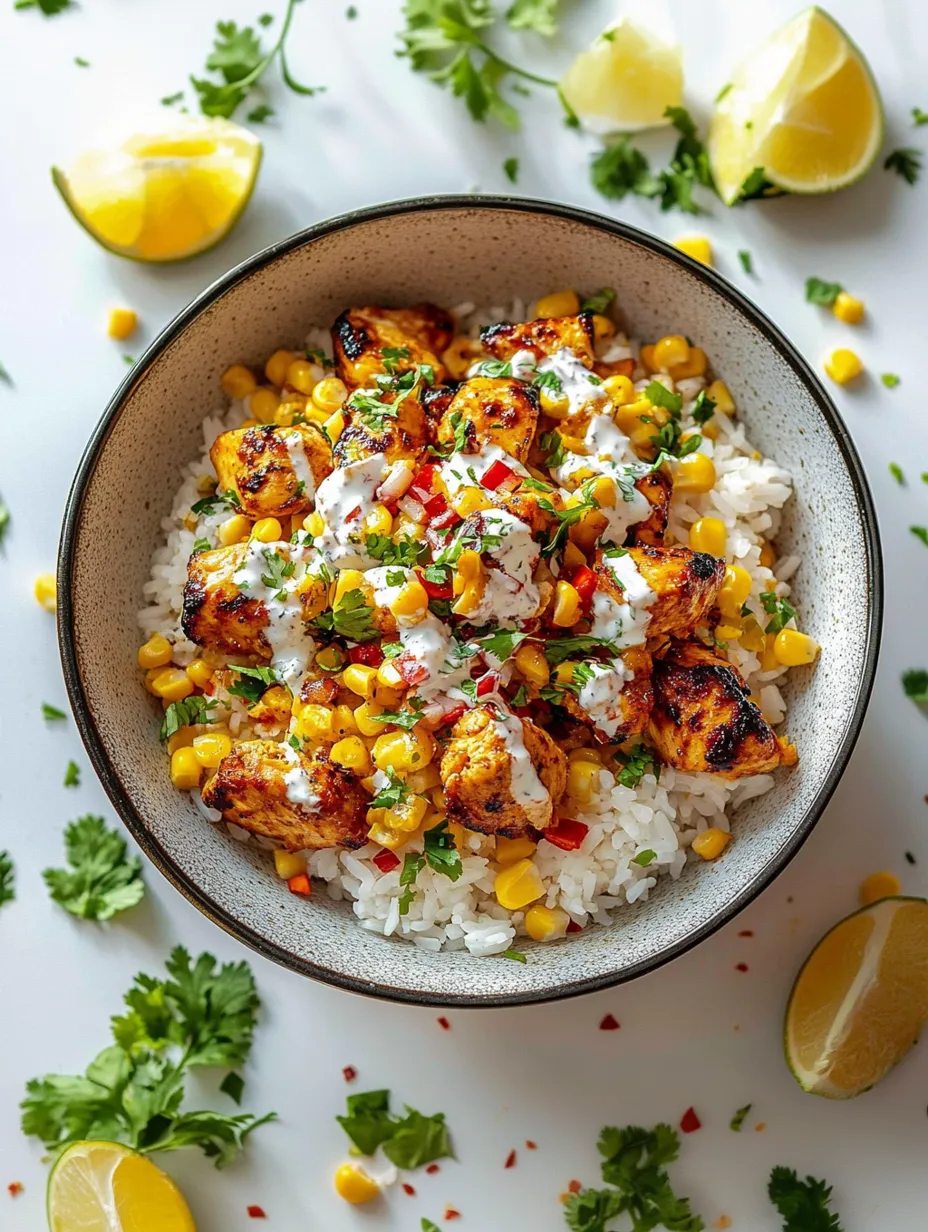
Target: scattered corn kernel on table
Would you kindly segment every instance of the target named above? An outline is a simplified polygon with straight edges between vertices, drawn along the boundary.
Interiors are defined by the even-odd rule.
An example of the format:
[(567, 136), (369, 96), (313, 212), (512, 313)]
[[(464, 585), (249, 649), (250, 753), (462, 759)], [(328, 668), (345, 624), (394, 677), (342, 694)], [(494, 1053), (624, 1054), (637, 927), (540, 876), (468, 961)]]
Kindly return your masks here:
[[(710, 1227), (779, 1228), (764, 1191), (772, 1165), (828, 1178), (845, 1225), (860, 1232), (921, 1226), (926, 1196), (928, 1057), (919, 1048), (877, 1089), (844, 1106), (804, 1095), (786, 1070), (781, 1051), (782, 1016), (792, 979), (818, 936), (856, 906), (859, 883), (881, 869), (897, 874), (906, 894), (928, 893), (928, 727), (899, 685), (903, 670), (926, 666), (927, 548), (909, 528), (928, 524), (928, 434), (921, 405), (922, 291), (928, 280), (924, 182), (910, 186), (879, 167), (849, 191), (687, 217), (640, 198), (607, 203), (590, 187), (586, 165), (597, 141), (565, 130), (556, 101), (540, 90), (521, 100), (522, 132), (473, 123), (460, 103), (391, 54), (401, 20), (398, 0), (358, 0), (358, 5), (306, 0), (288, 47), (291, 72), (328, 90), (310, 99), (271, 84), (262, 179), (241, 225), (213, 252), (173, 269), (131, 264), (99, 250), (70, 217), (50, 185), (47, 168), (78, 150), (118, 106), (124, 121), (200, 74), (217, 19), (253, 22), (258, 12), (244, 1), (136, 0), (130, 17), (118, 0), (89, 0), (51, 19), (34, 9), (0, 8), (0, 43), (10, 52), (0, 84), (4, 310), (0, 315), (0, 361), (13, 383), (0, 382), (0, 490), (12, 516), (0, 558), (2, 643), (6, 650), (0, 845), (16, 859), (16, 900), (0, 911), (5, 1006), (0, 1082), (0, 1229), (11, 1232), (42, 1227), (47, 1169), (36, 1141), (20, 1134), (18, 1107), (27, 1079), (48, 1072), (78, 1072), (106, 1041), (109, 1018), (138, 970), (156, 972), (173, 945), (252, 962), (264, 1007), (247, 1076), (247, 1107), (279, 1112), (233, 1168), (218, 1173), (195, 1151), (159, 1157), (187, 1195), (201, 1232), (235, 1232), (261, 1216), (282, 1232), (360, 1227), (359, 1216), (332, 1185), (349, 1145), (335, 1120), (349, 1091), (391, 1087), (395, 1103), (446, 1113), (457, 1156), (366, 1209), (365, 1228), (412, 1229), (459, 1211), (463, 1228), (559, 1230), (565, 1226), (559, 1197), (573, 1179), (599, 1184), (596, 1138), (602, 1125), (670, 1123), (688, 1130), (672, 1177)], [(53, 568), (62, 505), (81, 450), (127, 363), (194, 294), (243, 257), (313, 221), (374, 200), (434, 192), (503, 191), (518, 159), (518, 191), (603, 210), (671, 239), (697, 232), (709, 238), (716, 266), (768, 311), (820, 371), (830, 353), (834, 395), (861, 452), (879, 508), (887, 570), (887, 611), (880, 671), (863, 734), (846, 776), (812, 838), (777, 882), (727, 928), (669, 967), (616, 991), (540, 1008), (449, 1015), (365, 1001), (299, 979), (240, 948), (195, 911), (149, 866), (145, 902), (107, 927), (74, 919), (49, 900), (40, 871), (61, 864), (64, 823), (88, 812), (114, 818), (70, 721), (43, 721), (41, 702), (65, 707), (52, 617), (35, 602), (35, 577)], [(928, 145), (912, 125), (911, 108), (924, 105), (928, 9), (912, 0), (883, 9), (855, 0), (834, 0), (831, 11), (866, 51), (882, 88), (888, 119), (887, 147)], [(706, 114), (729, 66), (794, 11), (788, 0), (742, 5), (733, 0), (669, 1), (660, 11), (684, 48), (688, 103)], [(520, 58), (550, 76), (615, 15), (613, 4), (592, 0), (565, 19), (560, 43), (519, 42)], [(806, 278), (838, 279), (851, 290), (831, 312), (803, 299)], [(738, 1136), (728, 1126), (734, 1111), (752, 1104)], [(69, 759), (79, 766), (79, 786), (61, 786)], [(858, 356), (866, 374), (846, 385)]]

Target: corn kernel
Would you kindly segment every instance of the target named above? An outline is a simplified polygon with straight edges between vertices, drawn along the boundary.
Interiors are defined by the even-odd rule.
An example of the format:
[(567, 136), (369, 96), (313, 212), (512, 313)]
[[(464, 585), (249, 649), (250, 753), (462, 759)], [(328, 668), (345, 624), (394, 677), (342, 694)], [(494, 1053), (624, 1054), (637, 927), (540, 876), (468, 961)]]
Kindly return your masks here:
[(108, 318), (107, 331), (110, 338), (116, 340), (124, 340), (129, 338), (134, 332), (137, 327), (138, 321), (137, 313), (133, 310), (124, 308), (112, 309)]
[(321, 649), (317, 652), (313, 661), (315, 666), (326, 672), (334, 673), (341, 670), (345, 662), (345, 653), (337, 646), (331, 645)]
[(385, 724), (375, 721), (374, 716), (382, 714), (383, 708), (372, 701), (366, 701), (354, 711), (355, 723), (360, 734), (367, 737), (374, 737), (383, 733)]
[(318, 743), (332, 742), (334, 738), (332, 730), (332, 713), (328, 707), (314, 703), (310, 703), (303, 706), (299, 712), (298, 723), (299, 735), (305, 740)]
[(343, 685), (359, 697), (366, 698), (370, 696), (374, 680), (377, 675), (377, 669), (369, 665), (357, 664), (352, 664), (344, 669), (341, 679)]
[(282, 528), (278, 519), (273, 517), (258, 519), (252, 530), (252, 538), (265, 543), (277, 542), (281, 540), (282, 534)]
[(163, 668), (152, 681), (152, 692), (157, 696), (169, 702), (181, 700), (191, 695), (195, 689), (193, 683), (182, 669), (176, 668)]
[(312, 401), (318, 409), (330, 415), (338, 411), (348, 398), (348, 391), (346, 385), (337, 377), (326, 377), (313, 388), (312, 395)]
[(243, 514), (235, 514), (220, 524), (217, 534), (219, 542), (222, 546), (230, 546), (238, 543), (248, 537), (251, 531), (252, 524)]
[(213, 675), (213, 670), (207, 662), (201, 658), (195, 658), (187, 666), (185, 670), (188, 677), (197, 687), (203, 689), (211, 682)]
[(732, 396), (726, 384), (720, 380), (715, 380), (706, 388), (706, 396), (715, 403), (715, 409), (729, 416), (734, 416), (736, 408)]
[(466, 377), (469, 369), (479, 354), (479, 347), (470, 337), (462, 335), (455, 338), (442, 355), (442, 362), (453, 379), (462, 380)]
[(551, 418), (558, 419), (564, 419), (569, 416), (571, 408), (569, 396), (562, 390), (552, 390), (545, 386), (539, 392), (539, 401), (542, 411)]
[(615, 407), (626, 405), (636, 400), (638, 395), (630, 378), (620, 374), (615, 374), (606, 378), (603, 382), (603, 389), (609, 396)]
[(581, 610), (580, 596), (577, 591), (571, 584), (564, 581), (558, 581), (556, 588), (555, 606), (552, 616), (553, 623), (559, 627), (567, 628), (576, 623), (579, 618)]
[(325, 530), (325, 523), (322, 516), (319, 512), (315, 511), (306, 516), (303, 522), (303, 529), (314, 537), (318, 537), (322, 536)]
[(649, 344), (641, 347), (639, 353), (639, 358), (641, 365), (647, 373), (655, 373), (657, 369), (654, 358), (654, 344)]
[(337, 442), (347, 425), (347, 420), (344, 411), (340, 409), (325, 419), (322, 425), (327, 436), (332, 443)]
[(407, 784), (411, 792), (420, 795), (427, 795), (432, 789), (441, 786), (441, 776), (437, 765), (433, 762), (422, 770), (414, 772), (407, 777)]
[(499, 836), (496, 843), (496, 860), (500, 865), (508, 866), (523, 860), (529, 859), (535, 854), (537, 843), (527, 836), (516, 838), (508, 838)]
[(369, 1203), (380, 1195), (380, 1186), (358, 1166), (354, 1164), (344, 1164), (337, 1169), (334, 1180), (334, 1184), (337, 1194), (352, 1205), (359, 1205)]
[(183, 726), (171, 735), (167, 742), (167, 748), (170, 755), (180, 748), (192, 747), (193, 741), (196, 734), (196, 729), (191, 726)]
[(523, 642), (517, 650), (514, 657), (515, 665), (525, 680), (540, 689), (548, 684), (550, 676), (550, 669), (546, 659), (540, 647), (535, 643)]
[(396, 690), (400, 689), (404, 686), (404, 682), (403, 678), (395, 664), (392, 660), (387, 660), (376, 669), (376, 676), (377, 682), (388, 688)]
[(774, 652), (774, 648), (777, 634), (764, 634), (764, 645), (761, 658), (761, 669), (765, 672), (776, 670), (781, 666)]
[(358, 729), (354, 716), (354, 711), (351, 706), (343, 703), (334, 707), (332, 711), (332, 731), (335, 738), (340, 739), (348, 736), (357, 735)]
[(199, 787), (202, 773), (202, 767), (192, 747), (183, 747), (176, 750), (171, 756), (170, 772), (172, 784), (179, 790), (192, 790)]
[(378, 670), (378, 676), (375, 681), (372, 690), (370, 700), (382, 709), (393, 711), (397, 710), (404, 698), (406, 689), (405, 684), (400, 687), (386, 685), (381, 678)]
[(393, 526), (393, 516), (385, 505), (378, 502), (368, 511), (363, 520), (362, 525), (365, 535), (375, 535), (390, 536)]
[(249, 397), (249, 411), (252, 417), (260, 423), (273, 423), (280, 401), (277, 391), (266, 387), (262, 387), (255, 390)]
[(707, 356), (701, 348), (694, 346), (690, 348), (689, 356), (685, 361), (673, 365), (668, 371), (674, 381), (683, 380), (703, 376), (707, 370), (708, 362)]
[(371, 760), (367, 749), (360, 737), (356, 735), (350, 735), (336, 742), (329, 751), (330, 760), (338, 764), (360, 776), (369, 775), (371, 768)]
[(863, 364), (857, 354), (848, 349), (840, 348), (833, 351), (825, 362), (824, 366), (827, 374), (839, 385), (846, 385), (860, 376), (863, 371)]
[(555, 668), (554, 673), (555, 683), (559, 685), (567, 685), (573, 683), (575, 673), (578, 663), (573, 661), (565, 660)]
[(718, 595), (717, 602), (720, 610), (726, 617), (733, 618), (739, 617), (743, 606), (751, 592), (752, 580), (750, 573), (741, 566), (730, 565), (726, 568), (723, 582)]
[(304, 857), (299, 854), (276, 849), (274, 855), (275, 871), (278, 877), (284, 880), (306, 873), (306, 865)]
[(221, 387), (228, 397), (235, 399), (243, 399), (255, 392), (257, 385), (254, 375), (251, 370), (243, 365), (231, 365), (223, 374), (221, 380)]
[(423, 618), (428, 608), (428, 594), (420, 582), (416, 578), (411, 578), (400, 590), (390, 605), (390, 610), (396, 617), (412, 621)]
[(759, 564), (771, 570), (776, 562), (776, 553), (770, 542), (764, 541), (763, 545), (760, 552)]
[(193, 740), (192, 747), (197, 759), (202, 766), (208, 769), (213, 769), (217, 767), (224, 757), (228, 756), (232, 748), (231, 738), (226, 734), (219, 732), (212, 732), (197, 736)]
[(388, 830), (408, 835), (417, 830), (424, 821), (428, 808), (428, 802), (419, 796), (410, 796), (394, 808), (385, 808), (379, 825)]
[(34, 586), (34, 595), (36, 600), (45, 611), (55, 613), (57, 609), (57, 589), (55, 575), (51, 573), (44, 573), (37, 577)]
[(435, 748), (434, 740), (428, 732), (417, 728), (410, 731), (386, 732), (376, 738), (372, 751), (373, 760), (377, 768), (383, 770), (392, 769), (398, 772), (409, 772), (424, 769), (433, 759)]
[(290, 387), (305, 395), (310, 395), (316, 383), (314, 367), (307, 359), (296, 359), (291, 362), (286, 371), (285, 384)]
[(279, 349), (270, 356), (265, 366), (265, 375), (272, 384), (279, 387), (285, 383), (288, 370), (290, 366), (298, 357), (295, 353), (287, 350)]
[(518, 910), (537, 900), (544, 894), (544, 887), (540, 873), (533, 862), (526, 858), (504, 868), (497, 874), (494, 890), (498, 903), (508, 910)]
[(281, 401), (274, 414), (273, 421), (275, 425), (289, 427), (303, 419), (312, 419), (313, 415), (307, 415), (306, 403), (299, 395), (289, 394), (286, 399)]
[(743, 621), (740, 641), (743, 648), (753, 653), (763, 653), (766, 645), (766, 637), (764, 631), (753, 617), (746, 617)]
[(493, 503), (489, 498), (485, 490), (475, 487), (462, 487), (451, 499), (451, 506), (460, 518), (465, 518), (476, 512), (488, 509), (493, 507)]
[(853, 324), (859, 324), (863, 318), (865, 311), (865, 305), (862, 301), (842, 290), (837, 296), (832, 307), (833, 314), (844, 323)]
[(859, 900), (862, 906), (868, 906), (884, 898), (898, 896), (901, 892), (901, 884), (899, 880), (893, 873), (886, 871), (880, 871), (869, 875), (861, 884), (859, 890)]
[(339, 574), (334, 589), (333, 603), (337, 605), (347, 593), (356, 590), (366, 591), (368, 587), (363, 572), (355, 569), (344, 569)]
[(725, 557), (727, 541), (727, 533), (725, 525), (720, 519), (712, 517), (703, 517), (691, 525), (689, 533), (689, 545), (692, 550), (707, 553), (721, 559)]
[(568, 568), (576, 568), (587, 564), (587, 558), (578, 546), (569, 540), (564, 548), (562, 557), (564, 566)]
[(712, 490), (716, 482), (716, 470), (713, 460), (706, 455), (699, 452), (692, 452), (677, 461), (674, 467), (674, 487), (677, 491), (704, 494)]
[(707, 236), (699, 235), (679, 236), (673, 243), (673, 247), (697, 261), (707, 266), (712, 266), (712, 250), (710, 241)]
[(543, 296), (535, 304), (535, 319), (541, 318), (567, 316), (576, 315), (580, 310), (580, 298), (575, 290), (564, 290)]
[(742, 634), (742, 627), (740, 623), (734, 623), (732, 624), (719, 624), (715, 629), (716, 638), (726, 643), (739, 640)]
[(452, 607), (454, 613), (460, 615), (471, 615), (477, 610), (483, 597), (487, 580), (486, 570), (478, 552), (466, 548), (460, 553), (453, 581), (454, 591), (457, 598)]
[(600, 765), (584, 760), (569, 762), (567, 770), (567, 793), (572, 799), (581, 804), (591, 803), (599, 782)]
[(594, 338), (598, 341), (602, 341), (610, 339), (614, 337), (616, 332), (616, 327), (613, 321), (608, 317), (602, 314), (594, 313), (592, 321), (594, 334)]
[(690, 355), (690, 346), (685, 337), (681, 335), (667, 335), (654, 344), (654, 361), (659, 371), (668, 373), (671, 367), (688, 362)]
[(567, 755), (569, 763), (578, 762), (593, 764), (598, 771), (602, 766), (602, 762), (598, 750), (592, 747), (587, 746), (570, 750)]
[(173, 651), (172, 644), (160, 634), (156, 633), (138, 649), (137, 660), (140, 667), (145, 670), (165, 666), (171, 662)]
[(549, 908), (541, 904), (535, 903), (525, 914), (524, 925), (529, 936), (534, 940), (540, 942), (555, 940), (565, 936), (570, 919), (566, 911), (560, 908)]
[(720, 856), (732, 838), (731, 834), (715, 827), (711, 827), (695, 837), (692, 843), (692, 850), (704, 860), (713, 860)]
[(783, 629), (776, 636), (773, 649), (774, 656), (779, 664), (788, 667), (808, 665), (814, 662), (820, 651), (820, 646), (815, 640), (805, 634), (793, 629)]

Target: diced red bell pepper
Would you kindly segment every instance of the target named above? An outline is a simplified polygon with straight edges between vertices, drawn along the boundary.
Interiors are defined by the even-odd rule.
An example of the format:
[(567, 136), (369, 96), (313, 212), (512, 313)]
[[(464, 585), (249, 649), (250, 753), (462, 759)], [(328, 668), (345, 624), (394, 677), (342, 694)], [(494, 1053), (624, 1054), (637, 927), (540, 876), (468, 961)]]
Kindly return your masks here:
[(495, 460), (487, 470), (481, 481), (483, 486), (490, 491), (495, 491), (508, 480), (515, 478), (515, 474), (512, 469), (500, 460)]
[(290, 892), (297, 895), (307, 897), (311, 896), (311, 883), (309, 877), (306, 873), (300, 873), (288, 879), (287, 884)]
[(387, 849), (383, 849), (374, 856), (372, 861), (380, 870), (384, 874), (391, 872), (401, 865), (401, 860), (394, 852)]
[(426, 505), (434, 490), (434, 477), (438, 468), (434, 463), (426, 463), (415, 475), (407, 491), (409, 495)]
[(686, 1111), (683, 1116), (680, 1123), (680, 1128), (683, 1133), (691, 1133), (701, 1129), (701, 1122), (693, 1107), (689, 1107)]
[(463, 519), (449, 505), (443, 512), (431, 519), (431, 526), (437, 530), (441, 530), (449, 528), (455, 525)]
[(433, 519), (438, 517), (445, 513), (449, 507), (445, 495), (439, 492), (429, 497), (423, 502), (423, 506), (428, 517)]
[(361, 506), (359, 505), (346, 514), (344, 519), (347, 524), (358, 518), (361, 512)]
[(430, 598), (437, 599), (449, 599), (453, 597), (453, 582), (450, 573), (446, 575), (446, 581), (439, 583), (433, 582), (428, 579), (422, 571), (417, 570), (417, 576), (421, 584)]
[(570, 579), (570, 583), (578, 593), (582, 604), (586, 608), (591, 604), (597, 584), (597, 577), (593, 570), (585, 565), (580, 565), (574, 571)]
[(354, 664), (360, 664), (373, 667), (378, 667), (384, 662), (384, 655), (379, 645), (372, 643), (367, 643), (350, 647), (347, 652), (349, 660)]
[(589, 828), (585, 824), (573, 819), (565, 818), (560, 818), (555, 825), (544, 830), (542, 835), (548, 842), (565, 851), (577, 850), (581, 846)]
[(565, 931), (569, 934), (575, 934), (582, 931), (582, 926), (573, 920), (570, 920)]
[(499, 673), (492, 671), (482, 676), (477, 682), (476, 689), (476, 697), (485, 697), (497, 691), (499, 684)]
[(246, 1207), (246, 1212), (250, 1218), (266, 1219), (267, 1217), (265, 1212), (261, 1206), (252, 1204)]
[(467, 708), (465, 704), (460, 704), (453, 709), (445, 713), (442, 718), (442, 726), (446, 726), (455, 723), (465, 713)]

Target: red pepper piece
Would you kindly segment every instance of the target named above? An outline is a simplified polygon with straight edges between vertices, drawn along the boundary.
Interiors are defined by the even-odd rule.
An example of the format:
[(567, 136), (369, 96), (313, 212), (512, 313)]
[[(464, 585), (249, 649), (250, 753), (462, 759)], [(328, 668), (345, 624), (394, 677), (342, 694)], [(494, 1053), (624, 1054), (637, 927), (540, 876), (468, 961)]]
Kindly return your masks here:
[(749, 969), (748, 964), (742, 962), (735, 965), (737, 966), (734, 968), (741, 973), (746, 973)]
[(584, 823), (568, 818), (560, 818), (555, 825), (544, 830), (543, 838), (560, 849), (568, 851), (580, 849), (589, 828)]
[(372, 643), (354, 646), (348, 649), (348, 657), (351, 663), (374, 667), (378, 667), (384, 662), (384, 655), (379, 645)]
[(361, 507), (359, 504), (345, 516), (345, 523), (351, 522), (359, 516), (361, 512)]
[(701, 1122), (693, 1107), (689, 1107), (686, 1111), (683, 1116), (680, 1123), (680, 1128), (683, 1133), (691, 1133), (701, 1129)]
[(431, 527), (437, 530), (443, 530), (454, 526), (462, 520), (460, 516), (449, 505), (444, 511), (431, 520)]
[(402, 1188), (404, 1193), (409, 1196), (415, 1196), (416, 1192), (415, 1188), (407, 1182), (402, 1183)]
[(450, 1206), (446, 1206), (444, 1215), (445, 1220), (456, 1220), (461, 1218), (460, 1212)]
[(515, 1149), (512, 1149), (508, 1155), (504, 1164), (504, 1169), (511, 1169), (516, 1165), (517, 1159), (517, 1153)]
[(597, 577), (593, 570), (584, 564), (576, 568), (570, 580), (571, 584), (577, 591), (583, 606), (587, 607), (591, 604), (597, 584)]
[(501, 485), (515, 476), (513, 470), (500, 460), (495, 460), (487, 470), (482, 479), (482, 486), (491, 491), (496, 491)]
[(401, 865), (401, 861), (397, 855), (392, 851), (385, 849), (377, 853), (371, 861), (385, 874), (391, 872)]
[(451, 1024), (447, 1017), (443, 1016), (439, 1016), (437, 1020), (442, 1029), (447, 1031), (451, 1029)]
[(427, 1166), (425, 1170), (427, 1174), (432, 1175), (440, 1171), (440, 1166), (436, 1163), (432, 1163)]
[(434, 479), (437, 469), (436, 465), (431, 462), (421, 467), (414, 477), (407, 491), (424, 506), (433, 493)]
[(345, 1081), (348, 1082), (354, 1081), (357, 1077), (357, 1071), (355, 1067), (351, 1065), (343, 1067), (342, 1073)]
[(599, 1025), (599, 1029), (603, 1031), (612, 1031), (620, 1029), (620, 1024), (616, 1018), (610, 1012), (604, 1016)]
[(566, 932), (570, 934), (578, 933), (582, 931), (582, 926), (572, 920), (570, 920), (567, 926)]
[(436, 493), (423, 502), (423, 506), (428, 517), (433, 519), (441, 515), (447, 511), (449, 507), (448, 503), (445, 497), (442, 493)]
[(417, 570), (416, 573), (421, 584), (430, 598), (439, 599), (449, 599), (453, 597), (453, 582), (449, 572), (443, 582), (434, 582), (429, 580), (421, 570)]
[(10, 1197), (14, 1198), (20, 1195), (24, 1191), (24, 1187), (22, 1183), (18, 1181), (14, 1181), (9, 1183), (7, 1187)]
[(581, 1181), (572, 1178), (568, 1184), (568, 1191), (571, 1193), (579, 1193), (582, 1188)]
[(476, 697), (483, 697), (492, 694), (498, 689), (499, 681), (499, 673), (491, 671), (487, 673), (477, 681), (476, 690)]
[(467, 708), (465, 704), (461, 704), (443, 715), (442, 720), (442, 726), (447, 726), (456, 722), (465, 713)]
[(248, 1216), (252, 1218), (266, 1219), (267, 1217), (265, 1212), (261, 1206), (257, 1205), (250, 1205), (246, 1208)]
[(287, 880), (288, 889), (292, 893), (300, 896), (307, 897), (311, 896), (311, 883), (309, 877), (306, 873), (300, 873)]
[(533, 1151), (537, 1149), (537, 1144), (532, 1140), (526, 1140), (525, 1143), (526, 1149)]

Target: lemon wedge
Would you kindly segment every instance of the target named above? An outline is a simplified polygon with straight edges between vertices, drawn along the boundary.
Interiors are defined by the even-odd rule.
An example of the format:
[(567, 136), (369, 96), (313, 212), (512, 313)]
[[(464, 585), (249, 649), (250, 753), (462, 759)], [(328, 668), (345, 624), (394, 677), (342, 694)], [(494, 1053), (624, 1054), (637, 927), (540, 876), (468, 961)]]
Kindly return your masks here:
[(138, 261), (159, 263), (183, 260), (212, 248), (232, 230), (250, 200), (261, 162), (262, 145), (254, 135), (234, 123), (220, 118), (175, 118), (170, 129), (135, 133), (117, 148), (92, 150), (82, 155), (67, 172), (53, 167), (52, 179), (74, 216), (95, 240), (110, 251)]
[(872, 1087), (911, 1049), (928, 1017), (928, 901), (894, 896), (874, 903), (844, 919), (819, 942), (800, 972), (790, 996), (785, 1023), (785, 1047), (788, 1065), (805, 1091), (833, 1098), (850, 1098)]
[(732, 83), (720, 93), (712, 118), (708, 143), (711, 166), (720, 196), (729, 206), (739, 199), (749, 176), (755, 189), (762, 179), (783, 191), (814, 194), (829, 192), (848, 186), (866, 173), (874, 162), (883, 139), (884, 120), (880, 96), (866, 60), (837, 23), (819, 7), (811, 7), (792, 19), (740, 66)]
[(69, 1146), (58, 1159), (49, 1178), (47, 1200), (49, 1232), (196, 1232), (194, 1220), (183, 1196), (172, 1180), (148, 1159), (119, 1144), (107, 1142), (81, 1141)]
[(578, 55), (567, 69), (559, 84), (561, 95), (587, 130), (598, 135), (635, 131), (669, 124), (665, 112), (668, 107), (681, 105), (683, 89), (682, 53), (679, 47), (671, 47), (646, 30), (624, 18), (600, 35), (589, 50)]

